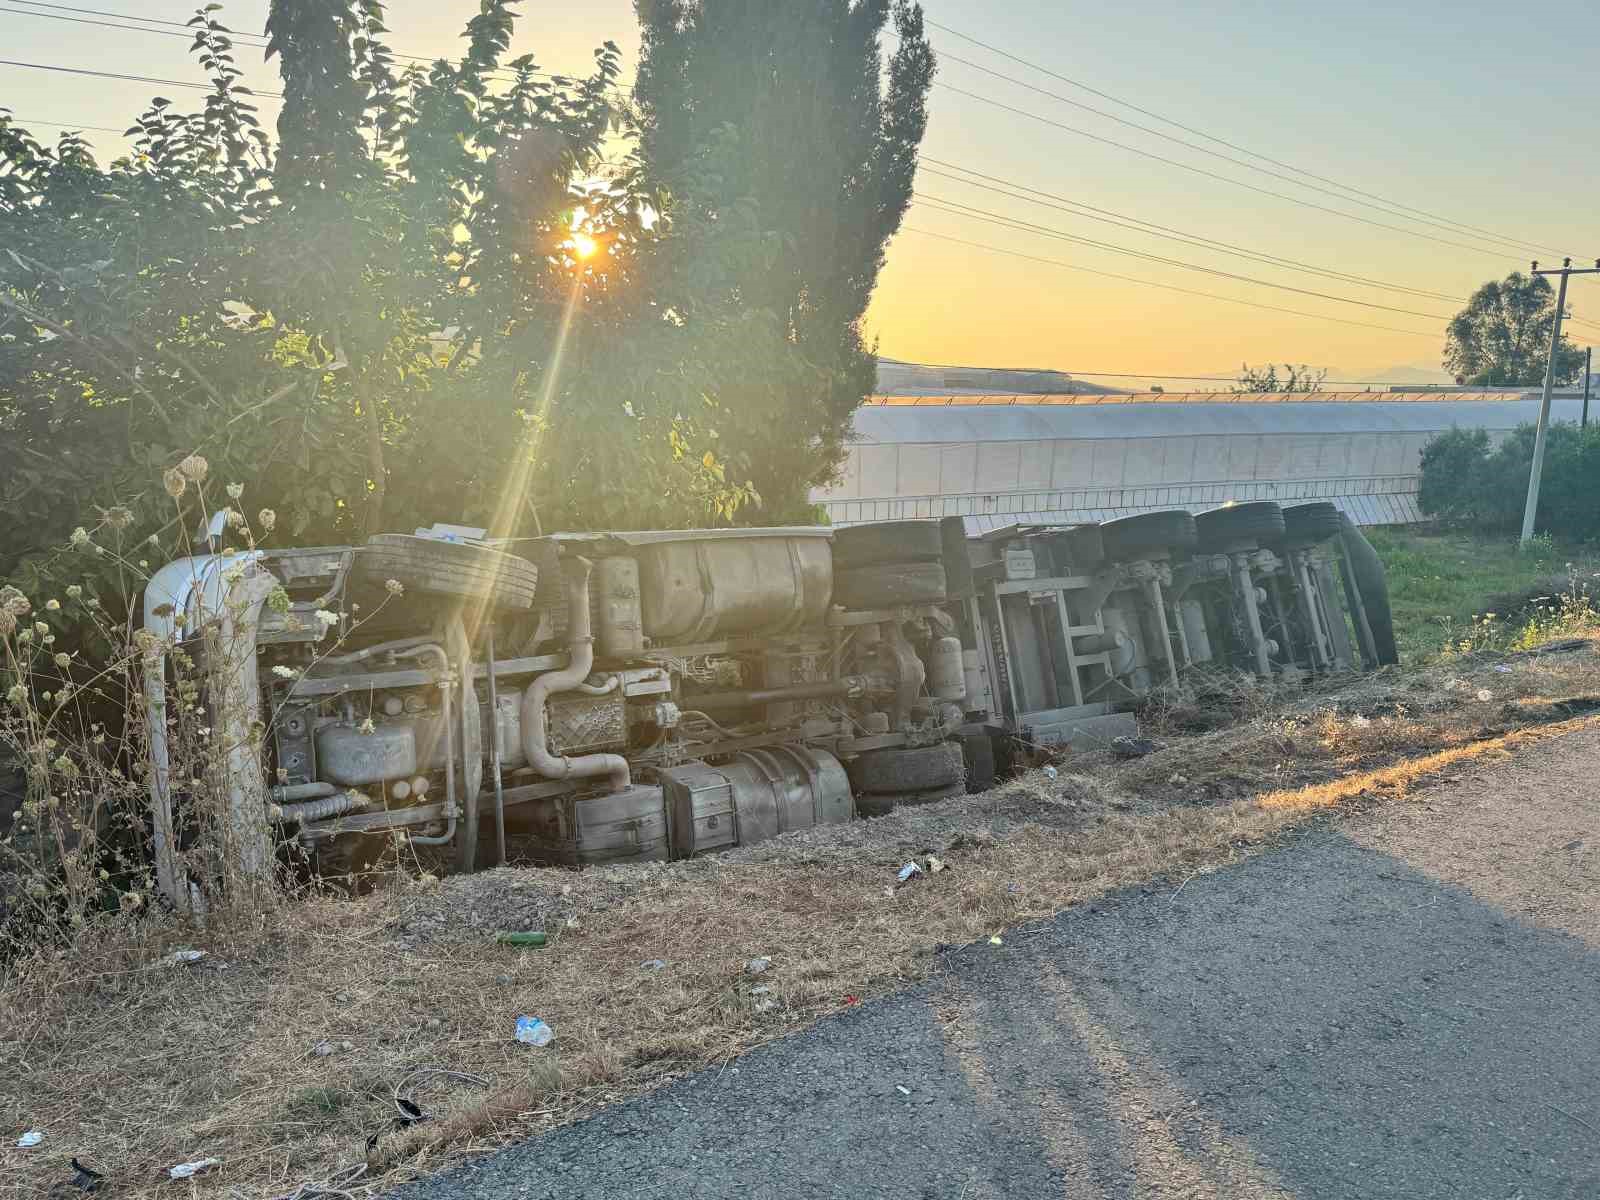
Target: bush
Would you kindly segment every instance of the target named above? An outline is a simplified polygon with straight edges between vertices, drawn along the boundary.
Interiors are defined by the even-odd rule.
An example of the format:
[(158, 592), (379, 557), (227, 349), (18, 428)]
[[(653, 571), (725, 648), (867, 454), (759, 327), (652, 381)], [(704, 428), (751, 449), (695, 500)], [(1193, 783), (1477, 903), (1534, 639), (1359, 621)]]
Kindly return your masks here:
[[(1418, 503), (1425, 515), (1482, 532), (1513, 532), (1521, 527), (1536, 428), (1527, 423), (1513, 430), (1498, 446), (1492, 446), (1487, 431), (1453, 429), (1437, 435), (1423, 448)], [(1600, 428), (1582, 428), (1570, 423), (1554, 423), (1549, 428), (1535, 527), (1565, 539), (1589, 541), (1600, 538), (1600, 492), (1595, 481), (1600, 479)]]

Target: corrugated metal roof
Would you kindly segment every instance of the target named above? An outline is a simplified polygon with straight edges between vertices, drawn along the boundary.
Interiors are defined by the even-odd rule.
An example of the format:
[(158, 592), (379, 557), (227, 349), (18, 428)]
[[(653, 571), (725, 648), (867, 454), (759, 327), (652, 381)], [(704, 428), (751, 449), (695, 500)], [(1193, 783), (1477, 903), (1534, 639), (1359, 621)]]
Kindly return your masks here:
[[(1293, 434), (1428, 433), (1455, 427), (1505, 430), (1536, 419), (1539, 400), (1511, 392), (1511, 398), (1458, 400), (1371, 400), (1359, 404), (1322, 400), (1275, 404), (1218, 401), (1205, 403), (977, 404), (940, 402), (936, 405), (869, 405), (856, 412), (854, 423), (859, 442), (883, 444), (1074, 440), (1116, 438), (1145, 439), (1240, 434)], [(1581, 400), (1556, 399), (1552, 419), (1577, 421)]]
[(917, 395), (883, 394), (869, 397), (864, 403), (874, 406), (946, 407), (951, 406), (1094, 406), (1140, 404), (1241, 404), (1408, 403), (1521, 401), (1539, 396), (1537, 392), (1525, 390), (1485, 391), (1482, 390), (1397, 392), (1384, 391), (1236, 393), (1232, 392), (1149, 392), (1106, 394), (1026, 394), (933, 392)]

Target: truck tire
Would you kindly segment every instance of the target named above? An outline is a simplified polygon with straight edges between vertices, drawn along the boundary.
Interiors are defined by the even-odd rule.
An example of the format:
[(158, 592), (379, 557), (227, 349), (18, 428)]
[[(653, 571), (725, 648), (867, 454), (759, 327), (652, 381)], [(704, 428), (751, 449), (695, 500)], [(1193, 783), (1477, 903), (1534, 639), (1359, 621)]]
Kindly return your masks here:
[(847, 767), (852, 786), (858, 793), (897, 794), (922, 792), (963, 783), (965, 773), (960, 744), (953, 742), (943, 742), (932, 746), (871, 751), (860, 756)]
[(1282, 508), (1275, 502), (1262, 501), (1231, 505), (1201, 513), (1195, 517), (1200, 549), (1208, 551), (1220, 550), (1237, 543), (1254, 542), (1259, 545), (1280, 542), (1284, 539), (1285, 521)]
[(945, 570), (940, 562), (895, 562), (861, 567), (835, 572), (833, 603), (852, 611), (864, 611), (943, 602), (947, 596)]
[(1343, 533), (1343, 515), (1333, 502), (1319, 501), (1282, 507), (1282, 512), (1285, 528), (1285, 541), (1288, 545), (1305, 547), (1321, 544)]
[(1083, 573), (1093, 571), (1104, 565), (1106, 558), (1105, 536), (1101, 525), (1086, 523), (1052, 536), (1052, 541), (1058, 568), (1064, 572)]
[(856, 797), (857, 813), (864, 818), (884, 816), (898, 808), (926, 805), (967, 794), (963, 784), (955, 783), (940, 788), (898, 793), (862, 793)]
[(960, 739), (964, 757), (966, 791), (971, 795), (989, 790), (994, 784), (996, 775), (996, 764), (994, 742), (988, 733), (963, 735)]
[(1197, 543), (1196, 519), (1185, 510), (1165, 510), (1116, 519), (1099, 525), (1105, 560), (1112, 562), (1126, 562), (1147, 558), (1154, 554), (1167, 554), (1191, 550)]
[(890, 563), (939, 562), (943, 555), (943, 539), (940, 522), (936, 520), (904, 520), (844, 527), (835, 531), (833, 539), (833, 561), (837, 571)]
[(533, 607), (538, 587), (539, 568), (523, 558), (474, 545), (446, 542), (410, 535), (384, 534), (374, 535), (355, 555), (355, 574), (360, 582), (381, 590), (389, 579), (397, 580), (407, 591), (435, 597), (467, 600), (486, 599), (492, 608), (525, 611)]
[(1399, 657), (1394, 631), (1385, 572), (1380, 556), (1347, 515), (1343, 520), (1341, 539), (1345, 552), (1345, 560), (1350, 570), (1351, 580), (1364, 608), (1374, 644), (1373, 649), (1379, 666), (1399, 664)]

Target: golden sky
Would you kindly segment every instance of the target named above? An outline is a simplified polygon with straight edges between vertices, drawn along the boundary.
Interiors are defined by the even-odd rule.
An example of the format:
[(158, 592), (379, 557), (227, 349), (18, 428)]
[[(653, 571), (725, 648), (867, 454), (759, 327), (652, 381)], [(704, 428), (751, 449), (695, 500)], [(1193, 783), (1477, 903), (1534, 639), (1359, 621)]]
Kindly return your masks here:
[[(1537, 21), (1512, 19), (1501, 2), (1348, 0), (1344, 3), (1156, 0), (1090, 8), (1051, 0), (924, 0), (941, 66), (915, 205), (891, 248), (868, 322), (885, 355), (922, 361), (1162, 374), (1231, 372), (1242, 361), (1295, 360), (1367, 380), (1400, 368), (1437, 372), (1444, 323), (1476, 285), (1540, 258), (1600, 255), (1600, 157), (1593, 144), (1594, 71), (1549, 69), (1570, 47), (1600, 42), (1600, 7), (1587, 0), (1555, 0)], [(62, 20), (65, 12), (35, 7), (35, 15), (0, 14), (6, 58), (180, 79), (199, 78), (182, 38)], [(89, 135), (105, 153), (118, 151), (118, 130), (153, 91), (151, 85), (0, 67), (0, 103), (47, 135), (53, 122), (106, 127)], [(533, 52), (546, 69), (581, 71), (598, 41), (617, 40), (631, 75), (638, 42), (630, 0), (525, 1), (514, 53)], [(453, 53), (474, 0), (391, 0), (388, 17), (395, 51), (427, 56)], [(1370, 286), (1155, 235), (1148, 224), (1243, 250), (1437, 295)], [(95, 8), (181, 23), (189, 7), (163, 0), (102, 0)], [(267, 0), (227, 3), (222, 18), (239, 31), (260, 32)], [(1574, 284), (1574, 315), (1600, 323), (1600, 282)], [(241, 45), (241, 63), (258, 87), (272, 88), (272, 71)], [(1248, 281), (1135, 258), (1152, 254)], [(1600, 324), (1574, 325), (1577, 341), (1600, 333)]]

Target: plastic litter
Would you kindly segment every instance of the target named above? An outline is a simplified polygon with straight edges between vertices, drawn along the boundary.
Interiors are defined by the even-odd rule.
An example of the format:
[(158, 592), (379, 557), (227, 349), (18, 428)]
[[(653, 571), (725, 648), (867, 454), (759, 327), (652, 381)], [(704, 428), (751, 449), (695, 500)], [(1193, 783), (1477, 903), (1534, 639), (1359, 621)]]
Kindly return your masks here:
[(914, 862), (908, 862), (898, 871), (897, 879), (899, 883), (905, 883), (918, 876), (923, 874), (922, 868)]
[(754, 1012), (759, 1015), (768, 1013), (776, 1009), (779, 1003), (777, 999), (773, 997), (768, 996), (757, 1000), (754, 1006)]
[(549, 1045), (554, 1039), (554, 1033), (551, 1027), (541, 1019), (531, 1016), (521, 1016), (516, 1020), (515, 1037), (517, 1041), (539, 1047)]
[(989, 940), (989, 944), (997, 946), (1003, 945), (1003, 939), (998, 935), (993, 935)]
[(1493, 693), (1488, 689), (1479, 689), (1476, 694), (1476, 699), (1480, 702), (1488, 702), (1493, 700)]
[(1123, 735), (1111, 739), (1110, 748), (1114, 757), (1125, 759), (1141, 758), (1164, 749), (1163, 744), (1148, 738)]
[(203, 950), (186, 948), (172, 951), (161, 959), (159, 965), (166, 967), (174, 967), (185, 964), (196, 962), (207, 957), (207, 952)]
[(764, 956), (749, 960), (745, 965), (745, 973), (752, 976), (759, 975), (770, 968), (772, 961), (770, 957)]
[(1053, 766), (1047, 765), (1041, 769), (1046, 778), (1053, 781), (1058, 778), (1058, 770)]
[(929, 874), (936, 874), (941, 872), (946, 868), (946, 864), (939, 858), (935, 856), (930, 856), (927, 861), (927, 870)]
[(21, 1135), (16, 1142), (17, 1147), (25, 1149), (35, 1147), (43, 1141), (44, 1135), (40, 1130), (30, 1130)]
[(844, 996), (844, 1003), (848, 1006), (858, 1005), (860, 1002), (859, 997), (852, 994)]
[(660, 971), (666, 968), (667, 964), (666, 961), (659, 959), (651, 959), (641, 963), (640, 969), (647, 971)]
[(187, 1179), (198, 1175), (222, 1164), (222, 1160), (213, 1156), (173, 1166), (169, 1170), (169, 1177), (175, 1180)]
[(547, 945), (547, 934), (542, 931), (500, 931), (495, 934), (495, 941), (501, 944), (519, 946), (543, 947)]
[(896, 1091), (905, 1096), (911, 1095), (910, 1089), (902, 1085), (896, 1085)]
[(1504, 664), (1497, 664), (1492, 668), (1496, 673), (1509, 674), (1513, 672), (1513, 668), (1511, 666)]
[(83, 1192), (92, 1192), (98, 1190), (104, 1178), (103, 1174), (81, 1163), (75, 1156), (70, 1159), (70, 1164), (75, 1174), (71, 1184)]

